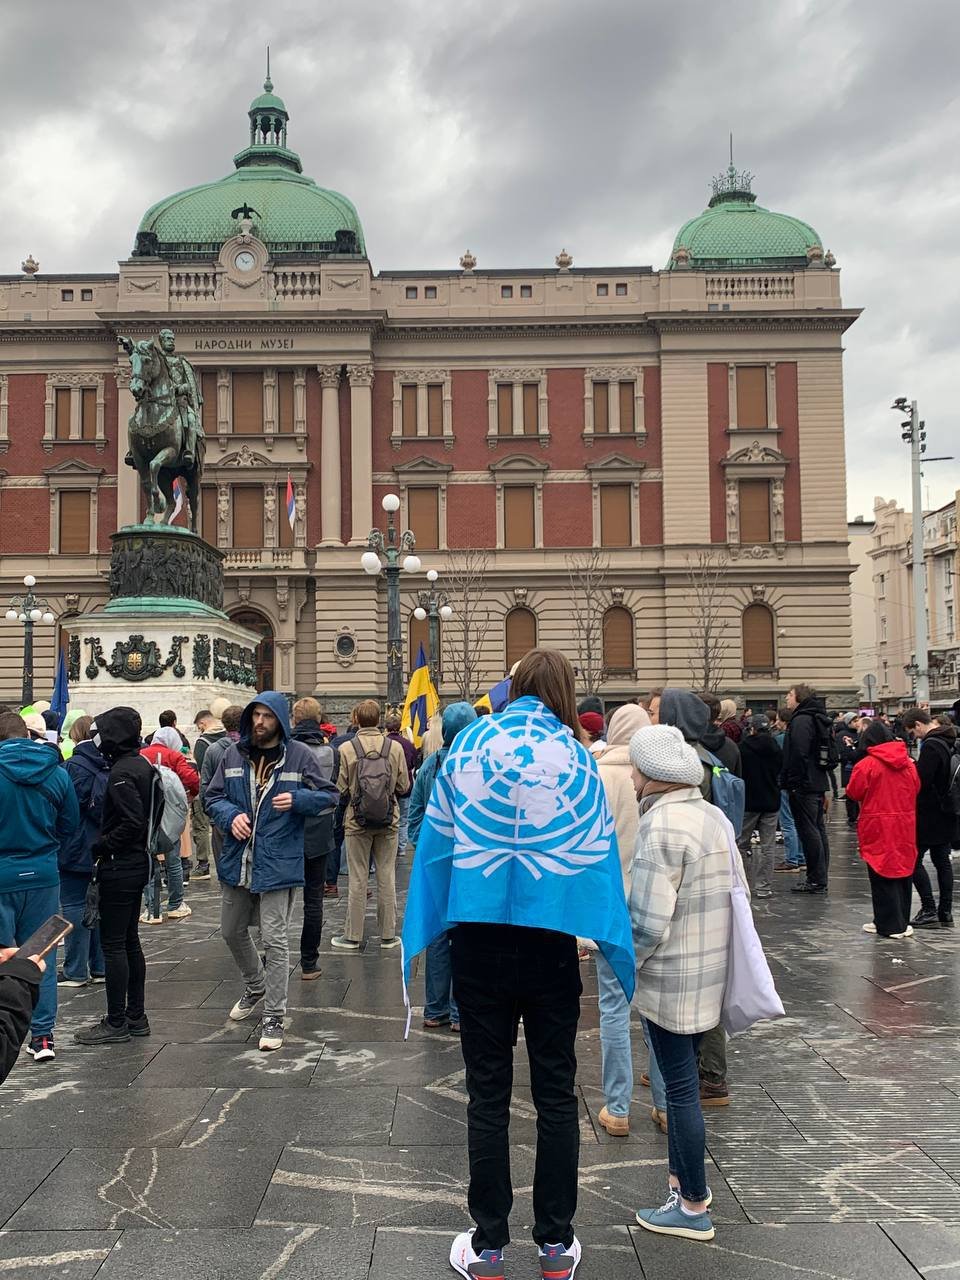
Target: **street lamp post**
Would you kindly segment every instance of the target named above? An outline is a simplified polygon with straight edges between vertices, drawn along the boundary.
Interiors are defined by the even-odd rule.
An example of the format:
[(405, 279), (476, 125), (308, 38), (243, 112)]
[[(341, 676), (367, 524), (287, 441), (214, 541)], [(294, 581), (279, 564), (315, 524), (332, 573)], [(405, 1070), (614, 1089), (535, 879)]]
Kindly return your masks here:
[(385, 539), (381, 530), (373, 528), (368, 537), (368, 549), (361, 557), (361, 565), (366, 573), (376, 576), (383, 572), (387, 580), (388, 648), (388, 704), (393, 707), (400, 706), (403, 696), (403, 650), (400, 617), (400, 592), (399, 581), (401, 570), (411, 573), (419, 572), (421, 560), (414, 554), (415, 538), (410, 529), (398, 534), (394, 515), (400, 508), (400, 498), (394, 494), (386, 494), (380, 503), (387, 516), (387, 533)]
[(430, 569), (426, 576), (430, 585), (429, 589), (418, 592), (418, 603), (413, 614), (419, 622), (429, 618), (429, 662), (431, 679), (436, 687), (439, 683), (440, 673), (440, 621), (449, 621), (453, 615), (446, 592), (436, 589), (436, 583), (439, 575), (435, 569)]
[(23, 578), (23, 584), (26, 589), (25, 594), (13, 598), (11, 605), (5, 615), (7, 621), (20, 622), (24, 628), (21, 705), (26, 706), (31, 704), (34, 698), (33, 685), (33, 637), (34, 625), (39, 622), (51, 625), (55, 620), (47, 601), (35, 595), (36, 578), (30, 573)]

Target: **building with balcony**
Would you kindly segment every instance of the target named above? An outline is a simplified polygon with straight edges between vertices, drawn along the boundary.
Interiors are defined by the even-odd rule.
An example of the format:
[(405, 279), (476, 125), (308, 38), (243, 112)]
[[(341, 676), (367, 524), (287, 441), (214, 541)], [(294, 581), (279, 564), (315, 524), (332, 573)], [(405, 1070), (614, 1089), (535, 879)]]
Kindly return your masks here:
[[(28, 260), (22, 274), (0, 277), (0, 590), (10, 595), (26, 571), (35, 572), (66, 633), (70, 618), (106, 600), (111, 531), (142, 515), (136, 474), (123, 463), (132, 398), (118, 337), (144, 338), (167, 326), (201, 375), (206, 455), (200, 531), (225, 552), (228, 613), (260, 634), (259, 681), (290, 693), (319, 692), (333, 709), (386, 686), (385, 584), (362, 573), (358, 559), (387, 492), (399, 493), (401, 526), (413, 529), (424, 571), (435, 566), (455, 612), (443, 633), (443, 692), (453, 694), (465, 609), (462, 560), (469, 549), (483, 551), (479, 622), (469, 633), (475, 693), (493, 683), (534, 642), (580, 652), (570, 558), (595, 555), (602, 574), (592, 610), (600, 623), (592, 643), (602, 694), (613, 702), (657, 685), (703, 683), (702, 620), (690, 575), (703, 557), (716, 572), (711, 685), (760, 705), (774, 701), (791, 681), (812, 681), (838, 705), (853, 698), (843, 423), (842, 337), (859, 312), (841, 305), (839, 271), (808, 224), (758, 206), (750, 177), (731, 168), (716, 179), (708, 208), (681, 226), (666, 266), (580, 266), (563, 250), (552, 267), (482, 267), (468, 250), (455, 270), (372, 270), (359, 213), (347, 198), (307, 178), (289, 137), (289, 112), (269, 83), (248, 110), (248, 135), (229, 176), (153, 202), (116, 274), (44, 275)], [(14, 698), (18, 686), (19, 628), (0, 629), (0, 698)], [(411, 615), (423, 577), (401, 584), (406, 645), (414, 655), (426, 628)], [(38, 636), (37, 688), (52, 678), (57, 636)], [(287, 479), (294, 493), (293, 521), (287, 520)]]

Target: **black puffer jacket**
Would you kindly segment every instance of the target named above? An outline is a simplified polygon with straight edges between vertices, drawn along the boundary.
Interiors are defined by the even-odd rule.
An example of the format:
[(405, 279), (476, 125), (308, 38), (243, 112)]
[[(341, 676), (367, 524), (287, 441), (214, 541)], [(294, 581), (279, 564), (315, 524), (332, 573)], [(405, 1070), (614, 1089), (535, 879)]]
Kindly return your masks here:
[(781, 799), (779, 781), (783, 757), (780, 746), (768, 731), (745, 735), (739, 744), (745, 787), (745, 807), (747, 812), (770, 813), (779, 810)]
[(821, 742), (832, 735), (832, 725), (820, 699), (811, 697), (802, 701), (794, 711), (788, 726), (784, 741), (784, 760), (781, 784), (784, 790), (805, 794), (824, 794), (830, 787), (829, 775), (819, 764)]
[(152, 795), (156, 817), (162, 805), (162, 791), (157, 773), (146, 759), (139, 754), (142, 726), (140, 715), (130, 707), (117, 707), (98, 715), (91, 731), (94, 743), (112, 766), (103, 805), (101, 834), (92, 851), (97, 862), (99, 875), (142, 875), (145, 884), (149, 873), (147, 849), (149, 822)]
[(956, 835), (958, 819), (956, 815), (944, 811), (942, 804), (950, 780), (951, 758), (957, 739), (956, 728), (946, 726), (932, 729), (923, 740), (917, 762), (917, 768), (921, 783), (921, 789), (917, 798), (917, 841), (920, 851), (938, 844), (952, 844)]

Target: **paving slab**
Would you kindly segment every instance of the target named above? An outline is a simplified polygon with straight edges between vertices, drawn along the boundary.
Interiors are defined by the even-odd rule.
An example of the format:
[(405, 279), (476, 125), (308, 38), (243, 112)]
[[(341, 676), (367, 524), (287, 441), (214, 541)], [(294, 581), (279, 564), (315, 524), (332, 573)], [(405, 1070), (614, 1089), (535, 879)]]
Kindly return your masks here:
[(924, 1275), (942, 1276), (946, 1280), (954, 1280), (960, 1273), (960, 1219), (953, 1223), (926, 1221), (922, 1222), (894, 1221), (885, 1221), (881, 1223), (882, 1230), (918, 1272)]
[(121, 1240), (99, 1272), (96, 1280), (182, 1280), (186, 1277), (228, 1277), (232, 1280), (261, 1280), (265, 1277), (278, 1277), (284, 1280), (367, 1280), (373, 1243), (373, 1229), (331, 1231), (312, 1225), (241, 1230), (188, 1229), (180, 1231), (135, 1229), (125, 1230)]
[(389, 1144), (397, 1097), (397, 1088), (369, 1086), (360, 1091), (346, 1087), (332, 1087), (322, 1090), (257, 1087), (216, 1089), (183, 1140), (182, 1147), (190, 1149), (212, 1146), (234, 1147), (254, 1141), (285, 1144), (317, 1145), (383, 1146)]
[(4, 1130), (0, 1128), (4, 1138), (0, 1178), (0, 1225), (5, 1224), (67, 1154), (67, 1147), (38, 1149), (34, 1148), (10, 1149)]
[[(42, 1142), (61, 1147), (177, 1146), (212, 1092), (206, 1087), (159, 1087), (151, 1090), (108, 1088), (98, 1089), (71, 1081), (57, 1085), (21, 1090), (4, 1088), (0, 1093), (0, 1132), (4, 1148), (31, 1148)], [(157, 1080), (157, 1085), (176, 1082)]]
[(0, 1274), (6, 1280), (92, 1280), (120, 1237), (119, 1231), (36, 1231), (0, 1231)]
[[(252, 1085), (262, 1088), (307, 1087), (320, 1056), (321, 1047), (286, 1046), (269, 1053), (260, 1051), (255, 1043), (242, 1045), (224, 1044), (191, 1045), (167, 1044), (141, 1075), (138, 1083), (149, 1086), (160, 1085), (179, 1080), (188, 1080), (213, 1087)], [(255, 1025), (250, 1025), (250, 1033), (258, 1035)]]

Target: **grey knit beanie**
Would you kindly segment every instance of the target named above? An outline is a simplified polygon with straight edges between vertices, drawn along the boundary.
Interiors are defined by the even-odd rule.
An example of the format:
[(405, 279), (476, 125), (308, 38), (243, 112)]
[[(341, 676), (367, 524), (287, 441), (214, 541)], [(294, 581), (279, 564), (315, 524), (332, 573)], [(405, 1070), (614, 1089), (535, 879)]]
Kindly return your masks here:
[(640, 773), (653, 780), (699, 786), (704, 777), (704, 767), (695, 749), (685, 741), (679, 729), (666, 725), (652, 725), (638, 730), (630, 740), (629, 751), (631, 761)]

